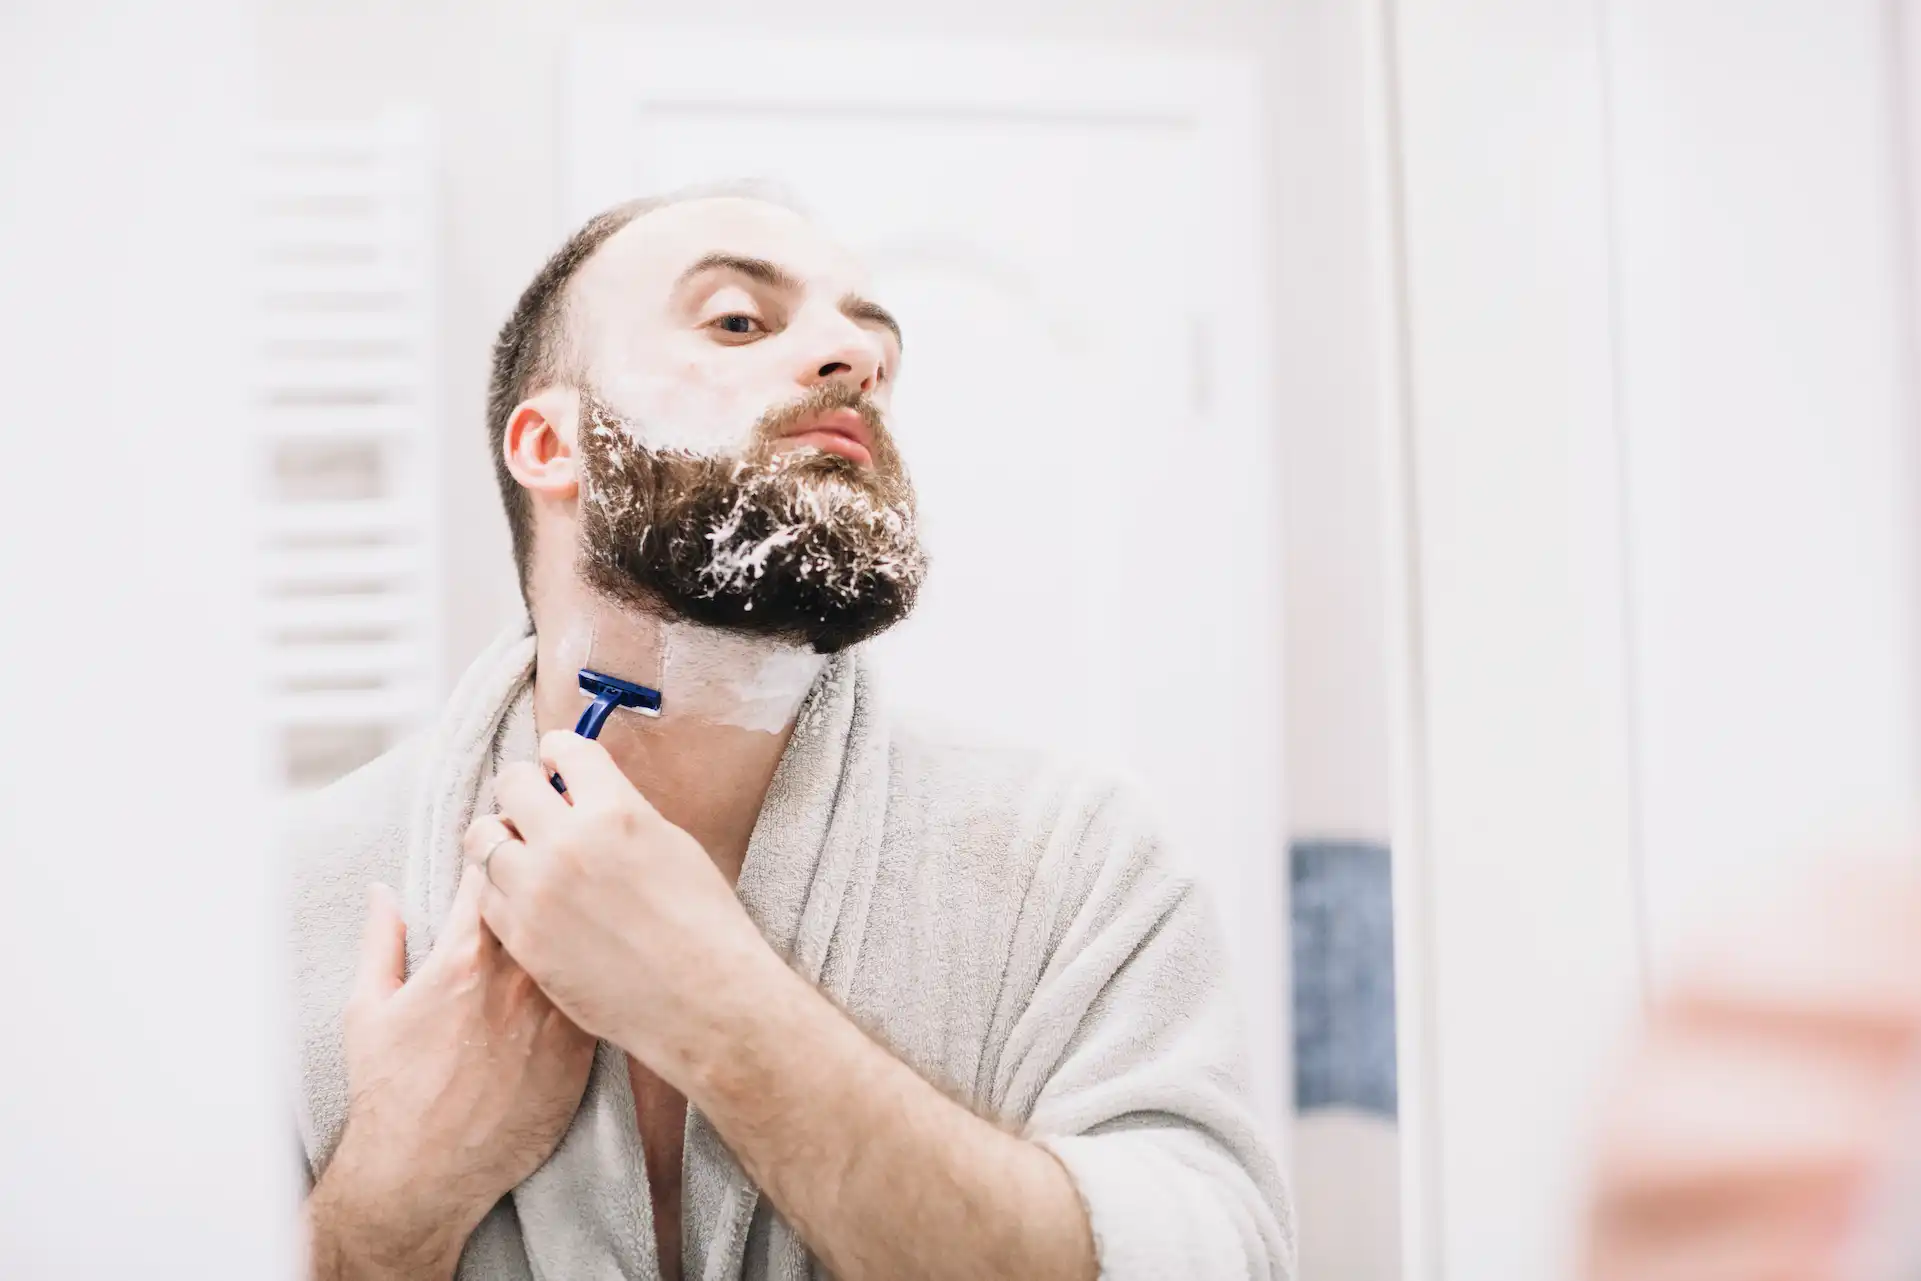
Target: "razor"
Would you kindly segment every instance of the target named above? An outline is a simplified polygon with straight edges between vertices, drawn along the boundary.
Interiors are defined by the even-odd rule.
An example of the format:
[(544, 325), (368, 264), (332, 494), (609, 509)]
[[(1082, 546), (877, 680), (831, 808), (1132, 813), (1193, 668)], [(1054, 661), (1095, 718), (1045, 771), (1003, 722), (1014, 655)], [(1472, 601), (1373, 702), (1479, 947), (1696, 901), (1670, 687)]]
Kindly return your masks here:
[[(579, 672), (580, 688), (592, 699), (577, 721), (575, 733), (587, 739), (596, 739), (614, 708), (624, 707), (650, 717), (657, 717), (661, 714), (662, 694), (657, 690), (582, 667)], [(549, 777), (555, 789), (564, 795), (567, 789), (558, 773)]]

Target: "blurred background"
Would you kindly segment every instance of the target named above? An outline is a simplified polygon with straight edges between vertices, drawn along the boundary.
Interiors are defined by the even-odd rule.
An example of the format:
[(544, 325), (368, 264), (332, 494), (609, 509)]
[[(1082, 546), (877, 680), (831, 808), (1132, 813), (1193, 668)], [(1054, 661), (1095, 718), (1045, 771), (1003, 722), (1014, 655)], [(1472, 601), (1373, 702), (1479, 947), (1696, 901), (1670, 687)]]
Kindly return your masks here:
[[(2, 737), (0, 963), (30, 975), (0, 1078), (0, 1260), (9, 1276), (101, 1276), (222, 1246), (234, 1276), (267, 1274), (292, 1249), (272, 835), (277, 798), (329, 782), (430, 720), (462, 667), (519, 606), (481, 423), (490, 341), (522, 286), (575, 224), (614, 200), (717, 178), (771, 178), (864, 254), (909, 336), (897, 431), (923, 497), (936, 568), (921, 614), (880, 644), (902, 703), (1111, 762), (1144, 778), (1221, 904), (1244, 997), (1256, 1097), (1290, 1165), (1306, 1279), (1570, 1276), (1592, 1091), (1680, 941), (1746, 883), (1842, 839), (1906, 839), (1920, 742), (1915, 639), (1916, 174), (1921, 28), (1898, 0), (1379, 0), (739, 4), (708, 12), (656, 0), (121, 3), (0, 5), (0, 291), (13, 481), (0, 511)], [(974, 441), (983, 423), (1022, 442), (1019, 468)], [(94, 1231), (105, 1203), (126, 1207), (124, 1247)]]

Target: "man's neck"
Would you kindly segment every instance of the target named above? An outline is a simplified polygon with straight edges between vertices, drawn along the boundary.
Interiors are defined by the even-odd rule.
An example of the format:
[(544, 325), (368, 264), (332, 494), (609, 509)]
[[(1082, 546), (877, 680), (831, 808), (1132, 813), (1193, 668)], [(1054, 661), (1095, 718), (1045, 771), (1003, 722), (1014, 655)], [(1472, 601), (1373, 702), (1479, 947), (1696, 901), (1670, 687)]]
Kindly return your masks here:
[(659, 690), (663, 699), (658, 719), (620, 708), (609, 717), (599, 739), (626, 776), (663, 816), (696, 838), (731, 882), (737, 879), (760, 808), (793, 728), (795, 716), (824, 659), (806, 649), (687, 623), (669, 622), (613, 606), (583, 591), (543, 601), (535, 613), (538, 649), (534, 698), (538, 732), (572, 727), (586, 704), (578, 679), (582, 667)]

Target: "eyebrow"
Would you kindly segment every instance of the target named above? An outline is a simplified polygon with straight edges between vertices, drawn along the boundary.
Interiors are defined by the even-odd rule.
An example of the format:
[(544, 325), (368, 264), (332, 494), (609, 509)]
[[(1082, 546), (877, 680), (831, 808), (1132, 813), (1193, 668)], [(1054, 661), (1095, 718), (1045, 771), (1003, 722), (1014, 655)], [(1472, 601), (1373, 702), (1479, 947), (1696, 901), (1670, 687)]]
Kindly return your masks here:
[(685, 285), (695, 278), (709, 271), (724, 270), (748, 277), (770, 287), (797, 292), (801, 287), (799, 280), (778, 265), (768, 260), (719, 252), (705, 255), (686, 269), (675, 284), (677, 288)]
[(851, 293), (840, 299), (839, 310), (850, 319), (880, 324), (892, 332), (897, 346), (904, 349), (904, 342), (899, 324), (892, 314), (877, 303)]
[[(796, 277), (774, 262), (764, 259), (721, 252), (706, 254), (687, 268), (676, 283), (677, 290), (695, 278), (709, 271), (729, 271), (756, 281), (771, 288), (798, 293), (803, 286)], [(879, 304), (850, 292), (838, 304), (840, 312), (850, 319), (882, 325), (892, 333), (898, 346), (904, 346), (900, 325), (893, 315)]]

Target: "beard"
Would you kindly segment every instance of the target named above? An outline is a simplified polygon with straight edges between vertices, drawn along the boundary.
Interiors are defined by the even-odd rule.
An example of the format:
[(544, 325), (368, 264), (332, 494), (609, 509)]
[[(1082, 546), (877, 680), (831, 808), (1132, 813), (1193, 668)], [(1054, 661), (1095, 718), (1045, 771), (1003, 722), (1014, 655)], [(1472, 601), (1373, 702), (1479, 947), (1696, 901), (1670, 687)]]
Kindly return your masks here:
[[(878, 412), (854, 389), (824, 384), (798, 401), (763, 414), (745, 451), (716, 457), (644, 448), (636, 429), (590, 393), (581, 393), (580, 455), (583, 463), (579, 571), (589, 588), (620, 606), (733, 631), (775, 638), (831, 654), (878, 634), (908, 615), (928, 564), (919, 540), (912, 485)], [(871, 434), (871, 467), (808, 447), (777, 449), (783, 433), (802, 420), (838, 408), (860, 412)]]

